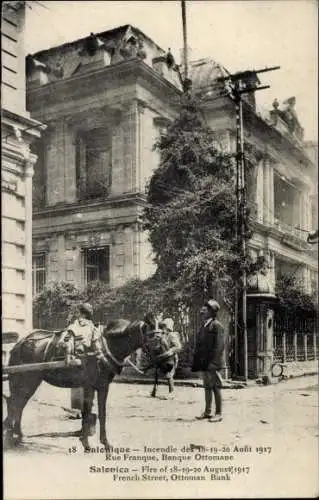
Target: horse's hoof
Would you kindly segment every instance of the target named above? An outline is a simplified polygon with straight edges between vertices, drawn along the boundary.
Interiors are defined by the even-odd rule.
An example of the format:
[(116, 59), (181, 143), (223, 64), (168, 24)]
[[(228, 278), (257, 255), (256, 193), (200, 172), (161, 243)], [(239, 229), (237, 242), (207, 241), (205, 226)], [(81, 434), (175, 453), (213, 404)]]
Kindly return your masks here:
[(96, 432), (96, 423), (97, 419), (96, 415), (92, 413), (88, 417), (88, 424), (87, 422), (88, 428), (88, 435), (90, 436), (94, 436)]
[(155, 398), (156, 397), (156, 393), (155, 392), (151, 392), (150, 397)]
[(13, 447), (16, 448), (20, 448), (18, 447), (23, 446), (23, 440), (20, 438), (16, 437), (15, 439), (14, 437)]
[(16, 435), (12, 434), (13, 435), (9, 436), (5, 439), (5, 443), (4, 447), (7, 448), (14, 448), (19, 447), (22, 443), (22, 438), (20, 435)]
[(105, 450), (108, 455), (111, 451), (111, 447), (112, 448), (110, 444), (107, 442), (105, 443), (101, 442), (101, 443), (105, 449)]
[(79, 439), (81, 442), (84, 449), (84, 452), (90, 452), (91, 448), (88, 442), (87, 438), (81, 437)]
[(5, 429), (3, 433), (3, 448), (5, 449), (9, 449), (15, 446), (15, 442), (14, 440), (12, 431)]
[(112, 447), (108, 442), (105, 444), (103, 444), (107, 456), (111, 453), (112, 449)]
[(104, 436), (102, 437), (100, 437), (100, 442), (105, 448), (110, 447), (110, 446), (106, 437)]
[(96, 427), (94, 426), (90, 426), (88, 432), (89, 436), (91, 437), (95, 435), (96, 431)]

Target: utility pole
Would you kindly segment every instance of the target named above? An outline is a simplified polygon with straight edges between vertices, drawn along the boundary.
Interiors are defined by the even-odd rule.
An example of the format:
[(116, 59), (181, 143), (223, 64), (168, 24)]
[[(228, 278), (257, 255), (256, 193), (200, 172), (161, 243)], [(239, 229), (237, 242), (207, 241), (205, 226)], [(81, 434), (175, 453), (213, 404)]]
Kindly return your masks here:
[(187, 31), (186, 10), (186, 2), (185, 0), (181, 0), (182, 15), (183, 35), (183, 59), (182, 64), (184, 64), (184, 79), (185, 81), (188, 77), (188, 54), (187, 35)]
[(243, 343), (244, 359), (244, 376), (245, 382), (248, 378), (248, 348), (247, 325), (247, 272), (246, 268), (247, 256), (247, 236), (246, 232), (247, 224), (247, 202), (244, 142), (243, 107), (242, 94), (247, 93), (251, 93), (268, 88), (269, 86), (260, 86), (260, 82), (257, 74), (279, 69), (279, 66), (257, 70), (249, 70), (228, 75), (217, 79), (217, 82), (228, 82), (229, 96), (235, 104), (236, 110), (236, 234), (237, 248), (242, 258), (243, 268), (241, 275), (238, 279), (235, 289), (234, 326), (234, 338), (235, 358), (236, 370), (238, 365), (239, 337), (240, 332), (240, 339)]
[[(239, 93), (234, 95), (234, 100), (236, 108), (236, 234), (237, 250), (241, 255), (244, 263), (246, 259), (246, 248), (244, 234), (244, 213), (243, 213), (246, 201), (245, 184), (244, 153), (243, 122), (243, 111), (242, 100)], [(239, 315), (240, 309), (242, 312), (242, 328), (245, 333), (246, 328), (245, 324), (246, 312), (246, 272), (244, 267), (242, 277), (242, 293), (240, 297), (240, 290), (237, 282), (235, 290), (235, 329), (236, 333), (235, 338), (235, 355), (236, 367), (238, 367), (238, 333)], [(246, 366), (246, 353), (248, 349), (246, 345), (247, 340), (247, 336), (244, 332), (244, 352), (245, 357), (244, 366)], [(239, 304), (240, 298), (242, 298), (242, 309)], [(246, 379), (246, 369), (245, 371), (245, 381)]]
[[(189, 94), (192, 84), (191, 80), (188, 77), (188, 56), (187, 33), (186, 6), (186, 0), (181, 0), (182, 16), (183, 38), (183, 55), (182, 60), (180, 65), (176, 64), (175, 60), (169, 48), (166, 56), (166, 60), (167, 66), (177, 73), (183, 91), (186, 95)], [(181, 72), (181, 67), (183, 67), (183, 75)]]

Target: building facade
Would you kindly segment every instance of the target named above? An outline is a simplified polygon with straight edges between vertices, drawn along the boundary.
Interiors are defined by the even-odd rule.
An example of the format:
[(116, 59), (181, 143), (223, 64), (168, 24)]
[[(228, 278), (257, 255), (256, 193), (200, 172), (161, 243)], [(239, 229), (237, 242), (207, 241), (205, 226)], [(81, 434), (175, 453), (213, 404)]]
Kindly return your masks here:
[(34, 206), (34, 294), (48, 281), (65, 280), (80, 285), (98, 279), (108, 282), (111, 286), (118, 286), (131, 277), (146, 277), (153, 271), (153, 264), (146, 234), (142, 231), (139, 218), (144, 204), (146, 182), (159, 160), (152, 150), (153, 144), (161, 129), (172, 115), (169, 97), (175, 90), (176, 75), (164, 79), (162, 73), (164, 52), (145, 36), (128, 25), (105, 33), (27, 57), (28, 85), (28, 108), (34, 117), (48, 124), (48, 129), (35, 147), (38, 159), (35, 177)]
[(2, 79), (1, 83), (2, 101), (2, 129), (1, 178), (2, 212), (1, 217), (2, 237), (2, 333), (14, 332), (20, 336), (32, 329), (32, 178), (36, 156), (31, 153), (30, 146), (33, 140), (40, 137), (41, 129), (45, 128), (42, 124), (32, 119), (26, 109), (25, 63), (24, 43), (25, 2), (18, 1), (2, 2), (1, 36), (2, 40), (1, 49), (1, 65)]
[[(38, 158), (34, 180), (33, 273), (34, 294), (51, 281), (64, 280), (82, 286), (93, 280), (101, 280), (118, 287), (131, 277), (145, 278), (155, 270), (146, 233), (141, 228), (140, 218), (145, 202), (145, 190), (148, 180), (159, 163), (159, 157), (153, 147), (156, 140), (176, 113), (181, 87), (176, 72), (166, 64), (165, 51), (137, 29), (128, 25), (35, 54), (27, 57), (28, 93), (28, 109), (34, 118), (47, 124), (48, 128), (34, 147)], [(316, 165), (303, 140), (303, 131), (295, 111), (295, 102), (293, 98), (281, 104), (276, 102), (267, 116), (259, 115), (252, 95), (244, 103), (244, 119), (247, 160), (253, 163), (252, 175), (248, 178), (248, 194), (253, 207), (254, 233), (250, 250), (255, 256), (264, 255), (268, 263), (267, 276), (259, 275), (250, 285), (250, 320), (249, 328), (250, 372), (255, 373), (264, 371), (264, 361), (273, 349), (273, 311), (271, 301), (275, 294), (276, 278), (285, 273), (296, 273), (303, 281), (308, 292), (317, 280), (317, 261), (314, 249), (307, 244), (307, 233), (314, 229), (316, 208), (313, 202), (316, 192)], [(216, 78), (227, 74), (223, 67), (211, 60), (200, 60), (190, 64), (190, 76), (195, 91), (200, 93), (205, 101), (206, 119), (218, 135), (220, 147), (234, 152), (236, 141), (236, 120), (234, 103), (214, 85)], [(267, 324), (271, 326), (267, 334)]]

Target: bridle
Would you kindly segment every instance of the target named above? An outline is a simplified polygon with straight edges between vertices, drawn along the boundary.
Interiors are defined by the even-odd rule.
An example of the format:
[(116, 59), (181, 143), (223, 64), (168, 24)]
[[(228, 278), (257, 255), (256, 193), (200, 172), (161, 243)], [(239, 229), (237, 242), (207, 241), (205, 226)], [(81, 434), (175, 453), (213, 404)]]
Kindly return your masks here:
[[(121, 369), (127, 364), (126, 358), (122, 361), (118, 360), (111, 351), (107, 341), (106, 337), (103, 336), (102, 331), (102, 325), (99, 325), (98, 328), (100, 334), (99, 337), (101, 339), (104, 358), (104, 365), (106, 363), (111, 370), (117, 372), (115, 373), (120, 373)], [(140, 329), (141, 341), (141, 345), (142, 349), (147, 348), (147, 335), (144, 330), (146, 323), (141, 321)], [(137, 369), (137, 367), (133, 366)]]

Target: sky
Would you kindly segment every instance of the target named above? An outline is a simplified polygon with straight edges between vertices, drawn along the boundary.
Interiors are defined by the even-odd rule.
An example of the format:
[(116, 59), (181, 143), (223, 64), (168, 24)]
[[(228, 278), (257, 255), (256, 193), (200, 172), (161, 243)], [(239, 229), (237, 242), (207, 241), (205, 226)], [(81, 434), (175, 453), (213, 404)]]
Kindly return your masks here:
[[(241, 70), (280, 66), (279, 70), (260, 75), (261, 83), (272, 87), (256, 93), (257, 103), (261, 108), (270, 109), (275, 98), (281, 101), (292, 96), (296, 96), (296, 111), (305, 130), (305, 139), (318, 141), (318, 0), (203, 0), (187, 0), (186, 4), (188, 45), (191, 49), (190, 60), (211, 57), (232, 72)], [(86, 36), (93, 32), (98, 33), (121, 25), (130, 24), (137, 27), (165, 50), (170, 47), (178, 62), (183, 43), (181, 9), (181, 1), (78, 1), (54, 1), (42, 0), (38, 2), (29, 2), (32, 8), (28, 9), (25, 40), (26, 53), (32, 53)]]

